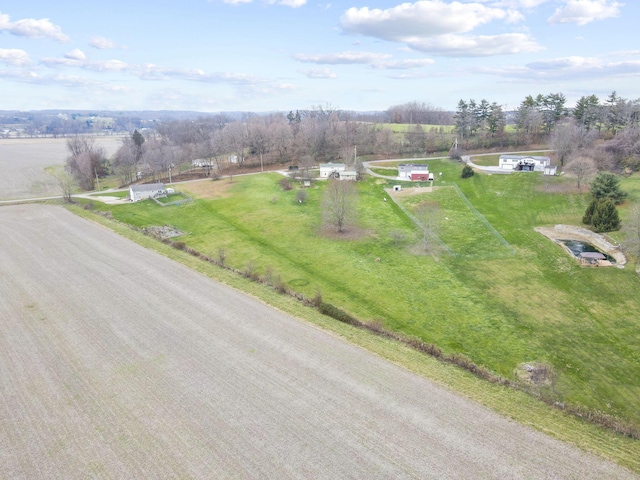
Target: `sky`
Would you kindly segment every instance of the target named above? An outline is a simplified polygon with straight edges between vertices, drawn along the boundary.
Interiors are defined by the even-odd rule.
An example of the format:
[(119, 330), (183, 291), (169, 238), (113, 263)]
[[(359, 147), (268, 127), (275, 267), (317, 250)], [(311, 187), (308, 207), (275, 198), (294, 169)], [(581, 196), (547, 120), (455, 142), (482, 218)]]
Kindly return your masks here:
[(596, 94), (602, 101), (614, 90), (625, 99), (640, 98), (640, 38), (637, 21), (640, 17), (640, 2), (629, 0), (425, 0), (410, 2), (374, 0), (349, 0), (329, 3), (312, 0), (102, 0), (34, 0), (0, 1), (0, 110), (183, 110), (205, 112), (238, 111), (252, 112), (285, 111), (325, 106), (341, 110), (376, 111), (416, 100), (452, 112), (460, 99), (495, 102), (507, 110), (515, 109), (526, 96), (562, 92), (570, 108), (582, 96)]

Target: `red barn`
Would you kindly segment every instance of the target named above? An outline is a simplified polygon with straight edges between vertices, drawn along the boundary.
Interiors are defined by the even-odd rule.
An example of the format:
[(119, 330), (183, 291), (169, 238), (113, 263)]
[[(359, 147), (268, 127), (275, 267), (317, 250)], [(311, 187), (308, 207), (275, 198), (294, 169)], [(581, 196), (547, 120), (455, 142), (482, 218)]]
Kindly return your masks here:
[(429, 173), (427, 172), (412, 172), (411, 175), (411, 181), (428, 181), (429, 179)]

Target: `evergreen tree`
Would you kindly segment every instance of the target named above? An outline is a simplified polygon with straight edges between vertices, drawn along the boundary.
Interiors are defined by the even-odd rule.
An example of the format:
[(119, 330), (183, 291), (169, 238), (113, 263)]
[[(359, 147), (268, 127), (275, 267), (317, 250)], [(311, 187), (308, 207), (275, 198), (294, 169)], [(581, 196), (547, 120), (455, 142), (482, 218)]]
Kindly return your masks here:
[(461, 178), (469, 178), (473, 176), (474, 174), (474, 170), (469, 165), (465, 165), (462, 170), (461, 174)]
[(593, 215), (591, 219), (591, 224), (594, 231), (600, 233), (614, 231), (620, 229), (620, 220), (617, 209), (614, 203), (611, 199), (606, 198), (602, 200), (596, 201), (596, 204)]
[(598, 200), (608, 198), (612, 200), (617, 205), (621, 203), (627, 197), (627, 193), (621, 190), (620, 189), (620, 179), (615, 175), (608, 172), (602, 172), (596, 176), (590, 185), (590, 190), (593, 198)]

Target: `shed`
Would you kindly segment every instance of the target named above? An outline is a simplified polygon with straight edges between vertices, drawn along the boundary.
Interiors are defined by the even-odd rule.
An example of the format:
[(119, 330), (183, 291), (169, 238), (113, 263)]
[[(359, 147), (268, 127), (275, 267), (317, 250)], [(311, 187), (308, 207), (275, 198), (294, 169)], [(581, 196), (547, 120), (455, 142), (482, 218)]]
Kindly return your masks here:
[(131, 185), (129, 189), (129, 197), (132, 202), (135, 202), (158, 196), (165, 195), (166, 191), (165, 185), (161, 183), (155, 183), (151, 184), (147, 184)]
[(410, 177), (411, 181), (428, 181), (429, 179), (429, 173), (427, 172), (411, 172)]
[(353, 181), (357, 180), (357, 171), (353, 170), (345, 170), (341, 172), (340, 172), (338, 177), (340, 180), (344, 180)]
[(412, 173), (416, 172), (417, 173), (424, 173), (429, 174), (429, 168), (427, 164), (398, 164), (398, 178), (405, 178), (410, 179)]

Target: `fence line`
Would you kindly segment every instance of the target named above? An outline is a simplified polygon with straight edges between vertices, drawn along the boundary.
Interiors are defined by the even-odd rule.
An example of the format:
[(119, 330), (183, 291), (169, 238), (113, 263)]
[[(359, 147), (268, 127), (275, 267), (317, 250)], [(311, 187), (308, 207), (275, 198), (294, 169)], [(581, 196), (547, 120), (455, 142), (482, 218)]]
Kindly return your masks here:
[(453, 182), (453, 186), (460, 197), (467, 205), (470, 209), (481, 221), (498, 240), (501, 243), (510, 250), (513, 255), (517, 254), (515, 248), (510, 245), (490, 223), (471, 203), (464, 194), (459, 187), (457, 183)]

